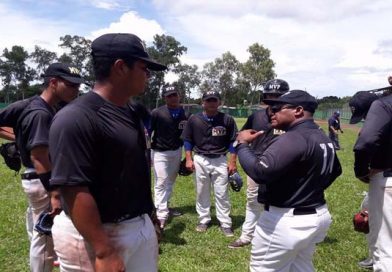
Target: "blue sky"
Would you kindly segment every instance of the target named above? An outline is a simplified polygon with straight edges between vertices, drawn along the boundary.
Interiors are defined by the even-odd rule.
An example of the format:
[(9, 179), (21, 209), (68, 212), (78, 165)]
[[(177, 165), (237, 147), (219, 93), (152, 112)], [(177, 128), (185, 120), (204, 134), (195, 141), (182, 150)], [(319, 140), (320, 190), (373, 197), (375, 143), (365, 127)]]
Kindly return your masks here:
[[(279, 0), (142, 0), (135, 1), (116, 0), (2, 0), (0, 4), (0, 45), (1, 49), (15, 45), (21, 45), (31, 52), (35, 44), (53, 51), (58, 51), (59, 37), (67, 34), (84, 36), (91, 39), (108, 32), (126, 32), (135, 33), (148, 43), (152, 41), (153, 34), (165, 34), (173, 36), (188, 48), (188, 53), (182, 57), (182, 62), (201, 66), (228, 51), (242, 61), (247, 59), (247, 49), (251, 44), (258, 42), (271, 50), (272, 58), (276, 62), (275, 70), (279, 78), (287, 80), (292, 88), (305, 89), (317, 97), (332, 95), (341, 96), (352, 95), (355, 91), (387, 86), (387, 76), (392, 74), (392, 37), (390, 28), (392, 19), (392, 2), (380, 0)], [(169, 81), (175, 78), (168, 76)]]

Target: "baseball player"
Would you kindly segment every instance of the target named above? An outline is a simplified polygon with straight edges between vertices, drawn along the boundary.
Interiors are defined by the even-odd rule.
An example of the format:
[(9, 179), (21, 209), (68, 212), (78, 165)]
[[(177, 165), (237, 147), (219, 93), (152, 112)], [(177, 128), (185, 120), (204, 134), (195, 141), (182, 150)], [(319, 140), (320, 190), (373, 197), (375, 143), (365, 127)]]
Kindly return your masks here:
[[(230, 243), (228, 247), (232, 249), (239, 248), (250, 244), (253, 237), (254, 230), (258, 219), (263, 209), (263, 205), (257, 201), (258, 194), (262, 195), (265, 190), (265, 186), (261, 185), (259, 190), (259, 184), (256, 183), (247, 175), (247, 198), (245, 220), (242, 226), (242, 232), (240, 238)], [(269, 120), (268, 109), (265, 108), (249, 116), (242, 129), (243, 130), (252, 129), (256, 131), (264, 131), (264, 134), (259, 137), (252, 143), (251, 147), (257, 155), (261, 155), (265, 148), (274, 138), (282, 133), (282, 131), (272, 128)], [(275, 99), (288, 91), (289, 91), (289, 84), (285, 81), (281, 79), (272, 79), (265, 83), (261, 99)]]
[[(220, 223), (220, 228), (224, 235), (229, 237), (234, 235), (231, 227), (232, 223), (230, 216), (230, 205), (228, 193), (228, 174), (233, 174), (236, 170), (236, 155), (232, 144), (235, 139), (237, 128), (234, 119), (230, 116), (224, 113), (218, 111), (221, 99), (219, 93), (215, 91), (208, 91), (203, 94), (202, 99), (203, 112), (191, 116), (188, 121), (183, 133), (184, 144), (186, 155), (186, 167), (190, 170), (195, 170), (196, 197), (196, 210), (199, 216), (199, 222), (196, 228), (197, 232), (206, 232), (211, 220), (210, 209), (211, 204), (210, 199), (210, 195), (211, 187), (213, 187), (216, 205), (217, 218)], [(228, 150), (230, 153), (229, 164), (227, 164), (226, 154)], [(192, 160), (192, 150), (194, 150), (195, 154)]]
[[(349, 103), (352, 113), (351, 119), (350, 120), (350, 124), (355, 124), (359, 122), (366, 117), (370, 107), (373, 102), (379, 98), (376, 94), (366, 91), (359, 91), (350, 99)], [(376, 240), (375, 232), (366, 234), (368, 249), (368, 258), (358, 262), (358, 266), (362, 268), (368, 269), (373, 267), (373, 257), (372, 259), (373, 254), (374, 244)], [(361, 210), (368, 209), (368, 195), (367, 193), (361, 205)]]
[(371, 105), (366, 117), (365, 121), (354, 147), (355, 160), (354, 165), (354, 171), (357, 178), (366, 183), (369, 183), (368, 204), (370, 239), (375, 241), (370, 241), (371, 251), (373, 251), (373, 271), (390, 271), (392, 264), (392, 254), (391, 250), (392, 244), (392, 211), (390, 208), (392, 204), (392, 159), (391, 155), (392, 147), (391, 139), (392, 127), (392, 96), (388, 95), (374, 101)]
[[(12, 127), (16, 137), (16, 141), (21, 157), (22, 162), (26, 169), (22, 176), (22, 186), (28, 198), (29, 205), (26, 216), (26, 224), (27, 230), (30, 240), (30, 270), (39, 272), (52, 270), (54, 257), (53, 242), (51, 237), (37, 232), (33, 228), (41, 213), (46, 212), (50, 209), (51, 203), (51, 214), (56, 215), (60, 210), (60, 204), (57, 191), (51, 191), (49, 184), (51, 165), (48, 154), (49, 134), (49, 127), (55, 113), (54, 106), (61, 101), (69, 102), (78, 96), (80, 85), (83, 81), (77, 68), (68, 64), (60, 63), (53, 63), (48, 67), (43, 76), (44, 80), (42, 94), (25, 101), (19, 101), (12, 104), (0, 111), (0, 126), (7, 126)], [(51, 195), (51, 200), (49, 194), (49, 190)]]
[(339, 111), (335, 111), (328, 121), (329, 137), (334, 145), (335, 149), (336, 150), (340, 150), (339, 137), (338, 132), (340, 131), (342, 134), (343, 132), (342, 128), (341, 130), (340, 121), (340, 113)]
[(245, 130), (239, 133), (235, 145), (240, 162), (245, 172), (256, 182), (260, 184), (266, 184), (266, 192), (263, 196), (264, 210), (259, 219), (255, 230), (252, 245), (250, 271), (314, 271), (312, 260), (316, 244), (323, 240), (331, 223), (331, 219), (324, 196), (324, 191), (341, 173), (341, 167), (331, 141), (315, 123), (313, 119), (313, 114), (318, 105), (315, 98), (304, 91), (298, 90), (292, 90), (276, 99), (264, 99), (265, 103), (270, 105), (272, 127), (286, 131), (272, 142), (264, 151), (260, 157), (247, 145), (262, 133), (254, 130)]
[(142, 94), (150, 74), (149, 70), (162, 71), (167, 67), (156, 62), (149, 57), (140, 38), (130, 33), (113, 33), (102, 35), (92, 42), (93, 67), (96, 80), (93, 91), (84, 95), (63, 109), (55, 116), (50, 131), (50, 153), (53, 163), (51, 185), (60, 187), (61, 195), (64, 200), (64, 211), (55, 218), (52, 232), (56, 252), (59, 258), (61, 271), (95, 271), (99, 272), (114, 271), (157, 271), (158, 245), (156, 233), (149, 216), (152, 212), (154, 207), (151, 190), (150, 171), (146, 154), (146, 141), (142, 119), (130, 103), (129, 98)]
[[(182, 154), (182, 148), (183, 142), (180, 137), (185, 126), (187, 117), (184, 110), (180, 104), (180, 94), (175, 86), (169, 85), (164, 88), (162, 95), (165, 101), (165, 105), (153, 110), (151, 118), (151, 129), (150, 127), (151, 139), (152, 157), (155, 180), (155, 204), (157, 217), (160, 222), (160, 226), (163, 230), (167, 222), (169, 215), (169, 203), (173, 190), (174, 183), (178, 172)], [(181, 213), (173, 209), (170, 209), (171, 214), (175, 216), (181, 215)]]

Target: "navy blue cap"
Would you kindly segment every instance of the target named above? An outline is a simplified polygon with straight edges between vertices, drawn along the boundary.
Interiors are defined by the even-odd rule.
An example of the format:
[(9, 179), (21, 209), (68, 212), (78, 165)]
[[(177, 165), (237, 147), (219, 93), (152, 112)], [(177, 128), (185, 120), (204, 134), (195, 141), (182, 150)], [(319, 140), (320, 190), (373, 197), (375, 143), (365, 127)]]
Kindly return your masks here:
[(179, 92), (176, 86), (172, 85), (167, 85), (169, 86), (164, 87), (162, 92), (162, 96), (165, 97), (174, 93), (180, 94), (179, 93)]

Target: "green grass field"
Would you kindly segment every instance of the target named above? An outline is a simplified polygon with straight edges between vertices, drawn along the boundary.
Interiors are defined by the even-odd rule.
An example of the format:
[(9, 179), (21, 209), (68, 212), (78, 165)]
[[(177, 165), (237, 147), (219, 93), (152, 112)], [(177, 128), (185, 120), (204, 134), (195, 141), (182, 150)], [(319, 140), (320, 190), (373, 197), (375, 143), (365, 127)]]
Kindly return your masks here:
[[(161, 245), (161, 252), (159, 262), (159, 271), (248, 271), (248, 266), (250, 254), (250, 247), (233, 250), (227, 248), (228, 243), (234, 238), (225, 238), (219, 229), (218, 222), (214, 218), (212, 227), (204, 234), (196, 233), (195, 228), (197, 221), (197, 215), (194, 207), (195, 203), (195, 195), (193, 177), (178, 177), (171, 206), (183, 211), (184, 215), (171, 220), (165, 231), (165, 236)], [(326, 192), (329, 208), (333, 218), (333, 223), (325, 241), (318, 245), (314, 261), (317, 271), (335, 271), (339, 272), (358, 271), (357, 262), (367, 256), (365, 236), (353, 231), (352, 222), (352, 216), (358, 209), (363, 198), (362, 192), (367, 190), (367, 186), (355, 179), (352, 168), (353, 164), (352, 147), (355, 141), (358, 131), (357, 127), (346, 128), (340, 139), (343, 150), (337, 152), (343, 168), (343, 174)], [(20, 184), (20, 178), (5, 166), (0, 159), (0, 271), (28, 271), (28, 242), (25, 227), (24, 213), (27, 206), (25, 197)], [(246, 196), (244, 188), (238, 193), (231, 191), (230, 195), (232, 207), (233, 226), (236, 238), (239, 236), (244, 218)], [(244, 119), (237, 119), (238, 128), (242, 126)], [(244, 180), (246, 175), (241, 171)], [(214, 207), (211, 214), (215, 214)]]

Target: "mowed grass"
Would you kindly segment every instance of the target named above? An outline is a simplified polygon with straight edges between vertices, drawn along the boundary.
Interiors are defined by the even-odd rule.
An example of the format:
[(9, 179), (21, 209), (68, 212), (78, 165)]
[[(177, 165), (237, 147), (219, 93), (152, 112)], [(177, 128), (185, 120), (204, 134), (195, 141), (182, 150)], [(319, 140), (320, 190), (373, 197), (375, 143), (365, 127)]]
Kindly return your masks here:
[[(240, 235), (242, 223), (244, 219), (246, 198), (246, 192), (245, 187), (238, 193), (230, 191), (230, 196), (232, 207), (233, 226), (235, 233), (235, 238), (226, 238), (220, 231), (215, 215), (214, 205), (212, 208), (213, 224), (205, 234), (196, 233), (197, 215), (195, 208), (195, 193), (193, 177), (178, 177), (171, 205), (184, 213), (181, 217), (172, 218), (165, 231), (165, 236), (160, 246), (159, 271), (248, 271), (249, 267), (250, 247), (234, 250), (226, 248), (228, 244)], [(357, 127), (346, 127), (340, 139), (343, 150), (337, 152), (343, 168), (343, 173), (326, 192), (329, 209), (333, 217), (333, 223), (329, 231), (327, 239), (317, 247), (314, 262), (317, 271), (335, 271), (339, 272), (358, 271), (357, 262), (366, 257), (367, 253), (366, 243), (364, 235), (354, 232), (352, 226), (352, 216), (358, 209), (363, 197), (362, 192), (368, 189), (366, 185), (355, 179), (352, 168), (353, 164), (353, 157), (352, 148), (358, 132)], [(24, 217), (27, 203), (20, 184), (20, 179), (0, 161), (0, 271), (28, 271), (28, 241), (25, 229), (25, 221)], [(236, 119), (239, 129), (246, 119)], [(239, 166), (241, 175), (245, 181), (245, 174)], [(321, 124), (325, 129), (325, 121)]]

